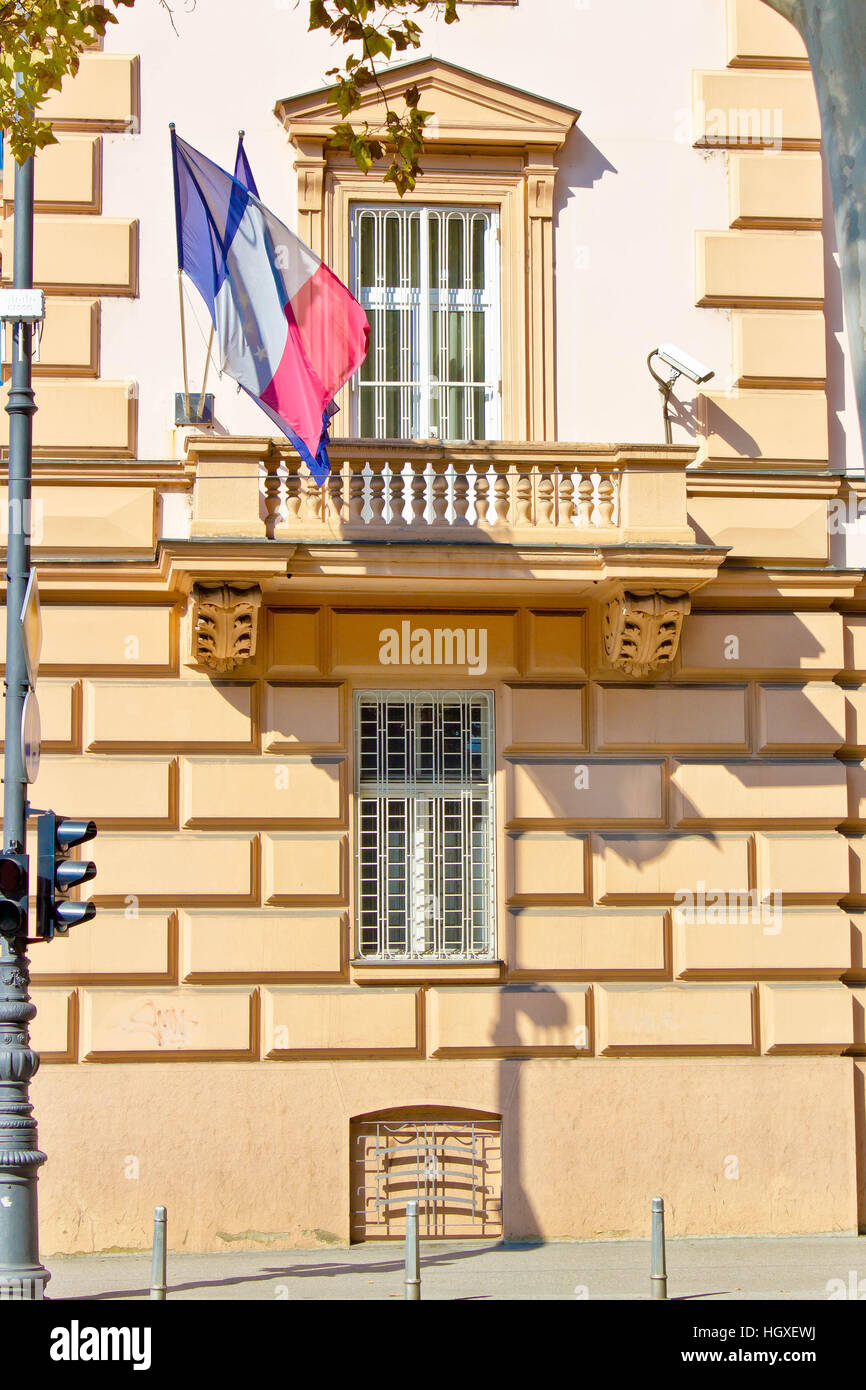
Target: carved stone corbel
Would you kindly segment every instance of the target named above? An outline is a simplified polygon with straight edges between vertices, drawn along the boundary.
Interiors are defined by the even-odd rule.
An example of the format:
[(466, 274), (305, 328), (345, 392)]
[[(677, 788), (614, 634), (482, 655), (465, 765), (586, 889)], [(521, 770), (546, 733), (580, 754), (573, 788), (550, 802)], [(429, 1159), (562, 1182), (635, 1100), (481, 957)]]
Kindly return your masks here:
[(684, 616), (690, 611), (690, 596), (686, 594), (673, 594), (658, 592), (643, 594), (626, 591), (607, 603), (603, 618), (603, 642), (605, 658), (611, 666), (629, 675), (642, 677), (655, 668), (672, 662), (678, 649)]
[(192, 639), (192, 660), (220, 673), (228, 672), (253, 659), (256, 651), (258, 616), (262, 598), (261, 587), (257, 584), (245, 586), (196, 584), (193, 589)]

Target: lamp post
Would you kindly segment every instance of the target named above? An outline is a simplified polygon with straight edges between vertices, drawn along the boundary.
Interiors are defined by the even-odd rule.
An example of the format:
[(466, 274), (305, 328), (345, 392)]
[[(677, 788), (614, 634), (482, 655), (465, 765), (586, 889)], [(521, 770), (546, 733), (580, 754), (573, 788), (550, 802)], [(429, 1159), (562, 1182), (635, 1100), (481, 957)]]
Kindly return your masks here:
[[(14, 915), (4, 916), (5, 930), (0, 933), (0, 1298), (22, 1300), (41, 1299), (50, 1273), (40, 1264), (38, 1248), (37, 1173), (47, 1156), (38, 1149), (37, 1128), (28, 1087), (39, 1066), (39, 1056), (29, 1045), (29, 1025), (37, 1012), (29, 997), (29, 974), (27, 954), (27, 865), (24, 859), (23, 931), (9, 927)], [(30, 525), (32, 478), (32, 417), (36, 409), (31, 376), (32, 321), (13, 314), (11, 383), (6, 408), (9, 415), (8, 526), (6, 566), (7, 637), (6, 642), (3, 853), (26, 854), (27, 786), (22, 738), (22, 718), (29, 682), (20, 620), (30, 569)], [(34, 163), (32, 157), (16, 167), (13, 282), (15, 291), (33, 289), (33, 205)]]

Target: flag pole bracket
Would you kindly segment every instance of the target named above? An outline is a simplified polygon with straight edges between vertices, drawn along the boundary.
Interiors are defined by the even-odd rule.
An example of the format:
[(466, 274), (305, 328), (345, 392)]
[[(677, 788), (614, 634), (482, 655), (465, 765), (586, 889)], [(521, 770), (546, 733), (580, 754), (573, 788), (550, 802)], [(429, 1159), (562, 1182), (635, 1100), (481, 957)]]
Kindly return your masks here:
[(176, 426), (188, 425), (209, 427), (214, 425), (214, 394), (209, 392), (204, 394), (177, 392), (175, 396), (175, 409), (174, 422)]

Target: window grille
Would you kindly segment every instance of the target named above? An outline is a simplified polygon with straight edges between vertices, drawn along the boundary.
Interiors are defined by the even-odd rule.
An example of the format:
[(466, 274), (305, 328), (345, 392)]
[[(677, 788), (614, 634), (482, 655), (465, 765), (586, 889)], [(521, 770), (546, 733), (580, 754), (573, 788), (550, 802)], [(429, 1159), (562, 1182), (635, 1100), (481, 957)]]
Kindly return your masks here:
[(355, 206), (351, 221), (353, 290), (368, 314), (371, 329), (369, 354), (353, 382), (353, 430), (366, 438), (473, 440), (496, 439), (501, 435), (499, 216), (494, 210), (448, 207), (394, 207)]
[(493, 953), (493, 706), (490, 692), (359, 692), (356, 698), (356, 741), (358, 950), (362, 957), (384, 959), (490, 959)]
[(352, 1240), (397, 1239), (405, 1237), (406, 1204), (413, 1200), (418, 1203), (420, 1235), (427, 1238), (452, 1239), (502, 1236), (502, 1196), (501, 1120), (485, 1117), (471, 1120), (439, 1119), (370, 1119), (352, 1122), (351, 1214)]

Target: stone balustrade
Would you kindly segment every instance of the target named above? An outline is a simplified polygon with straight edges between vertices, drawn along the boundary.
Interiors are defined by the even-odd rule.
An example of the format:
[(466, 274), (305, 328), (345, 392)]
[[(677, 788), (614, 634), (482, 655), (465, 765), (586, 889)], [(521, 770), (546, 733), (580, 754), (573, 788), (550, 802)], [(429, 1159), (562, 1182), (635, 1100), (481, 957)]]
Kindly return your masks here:
[(439, 442), (334, 440), (330, 446), (331, 474), (321, 489), (294, 451), (275, 440), (194, 437), (189, 440), (188, 453), (196, 465), (192, 535), (262, 536), (282, 541), (374, 540), (392, 542), (495, 543), (561, 545), (607, 545), (637, 542), (694, 543), (686, 518), (686, 467), (695, 451), (677, 446), (588, 446), (505, 443), (443, 444)]

